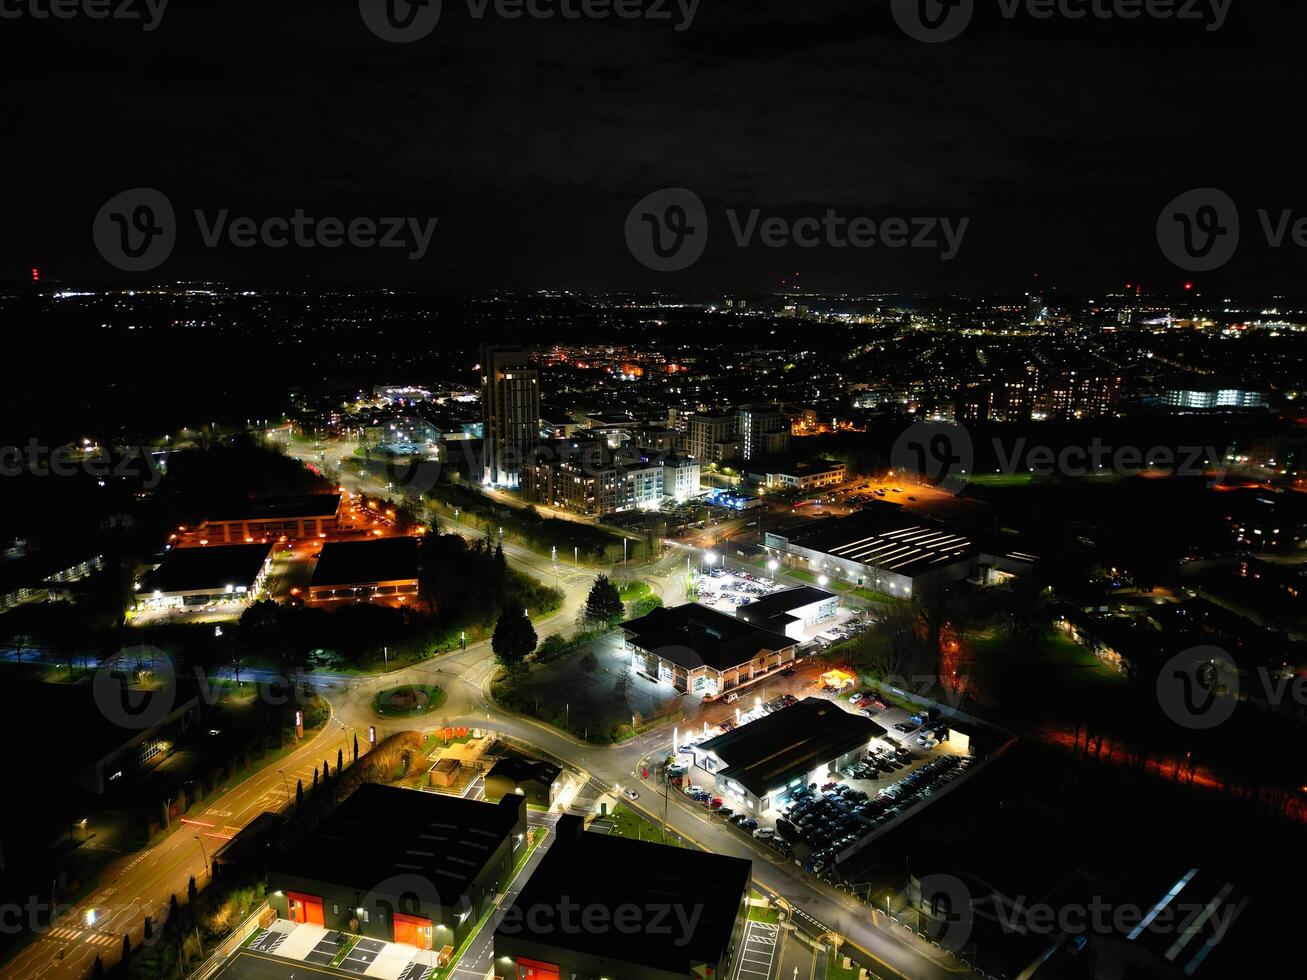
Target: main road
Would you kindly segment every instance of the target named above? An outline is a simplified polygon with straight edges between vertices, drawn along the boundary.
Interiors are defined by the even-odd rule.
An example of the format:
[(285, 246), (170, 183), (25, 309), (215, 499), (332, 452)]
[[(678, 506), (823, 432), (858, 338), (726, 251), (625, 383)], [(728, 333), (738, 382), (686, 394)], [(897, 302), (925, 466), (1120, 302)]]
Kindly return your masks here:
[(497, 669), (486, 642), (386, 676), (358, 683), (326, 678), (319, 689), (332, 701), (346, 726), (360, 727), (378, 723), (370, 705), (376, 690), (396, 684), (431, 683), (442, 687), (447, 695), (438, 723), (481, 727), (525, 741), (607, 786), (639, 787), (642, 799), (630, 805), (658, 824), (665, 813), (669, 829), (705, 850), (751, 860), (755, 887), (786, 900), (794, 910), (797, 924), (810, 934), (837, 933), (856, 949), (854, 955), (884, 980), (941, 980), (969, 972), (952, 959), (912, 937), (884, 931), (873, 923), (870, 908), (842, 891), (831, 888), (677, 793), (641, 779), (646, 764), (667, 755), (672, 734), (664, 728), (648, 732), (617, 746), (593, 746), (552, 727), (500, 707), (489, 695), (490, 682)]

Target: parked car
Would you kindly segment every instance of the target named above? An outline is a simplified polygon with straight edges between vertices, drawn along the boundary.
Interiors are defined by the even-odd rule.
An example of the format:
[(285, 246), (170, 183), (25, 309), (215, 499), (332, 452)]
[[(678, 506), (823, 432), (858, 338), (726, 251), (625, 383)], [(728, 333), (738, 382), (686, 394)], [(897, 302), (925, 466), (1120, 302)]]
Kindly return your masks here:
[(635, 789), (626, 789), (623, 794), (630, 800), (638, 800), (640, 795)]
[(752, 831), (752, 836), (760, 840), (772, 840), (777, 837), (775, 829), (767, 827), (760, 827)]

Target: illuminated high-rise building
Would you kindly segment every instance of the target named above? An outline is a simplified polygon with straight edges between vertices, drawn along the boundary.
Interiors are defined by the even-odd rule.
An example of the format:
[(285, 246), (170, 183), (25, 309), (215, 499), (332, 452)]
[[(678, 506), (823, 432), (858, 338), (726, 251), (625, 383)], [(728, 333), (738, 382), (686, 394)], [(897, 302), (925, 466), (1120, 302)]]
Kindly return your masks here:
[(541, 401), (539, 372), (530, 366), (527, 352), (521, 348), (483, 346), (481, 356), (482, 384), (482, 407), (484, 423), (484, 481), (492, 485), (514, 487), (520, 483), (524, 464), (530, 452), (540, 442), (540, 407)]

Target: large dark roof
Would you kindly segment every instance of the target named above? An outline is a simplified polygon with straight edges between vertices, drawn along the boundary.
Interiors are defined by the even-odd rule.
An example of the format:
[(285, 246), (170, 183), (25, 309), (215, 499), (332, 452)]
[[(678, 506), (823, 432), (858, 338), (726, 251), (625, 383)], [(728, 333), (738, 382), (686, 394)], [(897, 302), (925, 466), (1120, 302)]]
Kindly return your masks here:
[[(692, 963), (719, 963), (728, 946), (750, 882), (752, 863), (742, 859), (581, 830), (581, 819), (566, 815), (558, 821), (556, 839), (500, 925), (497, 934), (615, 961), (617, 967), (604, 973), (611, 978), (630, 974), (620, 964), (635, 964), (689, 977)], [(544, 917), (543, 926), (525, 913), (535, 907), (559, 909), (565, 901), (580, 908), (599, 907), (612, 911), (622, 906), (673, 910), (661, 922), (667, 933), (647, 930), (637, 936), (614, 928), (594, 929), (560, 928), (559, 916)], [(689, 919), (699, 913), (693, 928), (683, 936), (676, 910)]]
[(365, 892), (374, 891), (387, 880), (415, 876), (431, 881), (445, 906), (455, 906), (518, 822), (524, 798), (512, 794), (498, 805), (445, 795), (365, 783), (298, 844), (270, 859), (269, 871), (290, 877), (330, 883)]
[(143, 577), (141, 591), (145, 593), (156, 591), (168, 593), (209, 590), (222, 591), (228, 586), (252, 588), (271, 550), (270, 544), (257, 544), (233, 545), (175, 549), (167, 553), (160, 567)]
[(328, 493), (256, 498), (232, 503), (225, 506), (208, 519), (212, 521), (278, 520), (335, 516), (340, 508), (341, 495)]
[[(0, 686), (0, 714), (9, 718), (36, 719), (27, 727), (42, 749), (34, 758), (28, 753), (16, 753), (20, 771), (48, 769), (47, 758), (57, 758), (88, 764), (103, 760), (156, 727), (145, 722), (156, 719), (161, 722), (197, 699), (200, 693), (195, 684), (183, 674), (171, 676), (171, 685), (152, 689), (115, 681), (99, 686), (91, 684), (55, 684), (12, 679)], [(99, 701), (106, 696), (121, 700), (121, 716), (116, 718)], [(126, 727), (122, 718), (139, 718), (139, 727)], [(160, 681), (169, 679), (161, 669), (158, 674)]]
[(796, 617), (790, 615), (791, 611), (834, 598), (834, 594), (812, 586), (802, 586), (777, 592), (751, 602), (745, 606), (738, 607), (736, 617), (760, 626), (775, 628), (775, 624), (791, 621)]
[(718, 776), (738, 782), (755, 795), (760, 796), (871, 740), (885, 734), (885, 729), (866, 717), (846, 711), (833, 702), (817, 698), (807, 698), (799, 703), (742, 726), (701, 744), (700, 750), (713, 752), (728, 768), (718, 771)]
[(760, 628), (744, 621), (697, 604), (687, 604), (673, 608), (660, 608), (643, 617), (624, 623), (623, 628), (629, 635), (633, 644), (691, 670), (705, 665), (721, 671), (747, 663), (763, 651), (779, 651), (795, 646), (795, 641), (787, 636)]
[(499, 759), (486, 776), (487, 780), (497, 777), (507, 778), (516, 784), (529, 780), (536, 780), (546, 785), (551, 785), (561, 773), (560, 767), (552, 763), (515, 756), (511, 756)]
[(366, 583), (416, 579), (418, 575), (417, 538), (405, 536), (345, 542), (330, 542), (324, 545), (312, 579), (312, 586), (354, 585)]
[(846, 560), (910, 576), (949, 566), (974, 557), (978, 550), (971, 539), (950, 526), (904, 513), (871, 510), (844, 518), (832, 518), (814, 523), (806, 530), (790, 534), (787, 539), (793, 545)]

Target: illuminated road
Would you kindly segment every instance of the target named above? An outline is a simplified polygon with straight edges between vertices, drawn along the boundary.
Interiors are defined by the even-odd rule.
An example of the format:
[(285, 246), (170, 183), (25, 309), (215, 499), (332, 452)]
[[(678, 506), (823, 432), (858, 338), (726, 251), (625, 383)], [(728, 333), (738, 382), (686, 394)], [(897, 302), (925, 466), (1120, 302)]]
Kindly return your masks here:
[(265, 811), (284, 807), (297, 778), (311, 784), (313, 770), (327, 759), (333, 766), (338, 747), (351, 754), (350, 733), (335, 716), (318, 735), (263, 770), (211, 798), (201, 809), (195, 809), (169, 837), (138, 853), (123, 856), (103, 870), (101, 887), (59, 919), (55, 926), (0, 968), (1, 975), (26, 978), (81, 978), (88, 975), (98, 955), (108, 967), (119, 960), (123, 934), (131, 934), (133, 946), (142, 942), (144, 916), (152, 915), (161, 923), (174, 893), (184, 901), (189, 880), (193, 875), (202, 888), (207, 879), (199, 836), (209, 858), (227, 838)]

